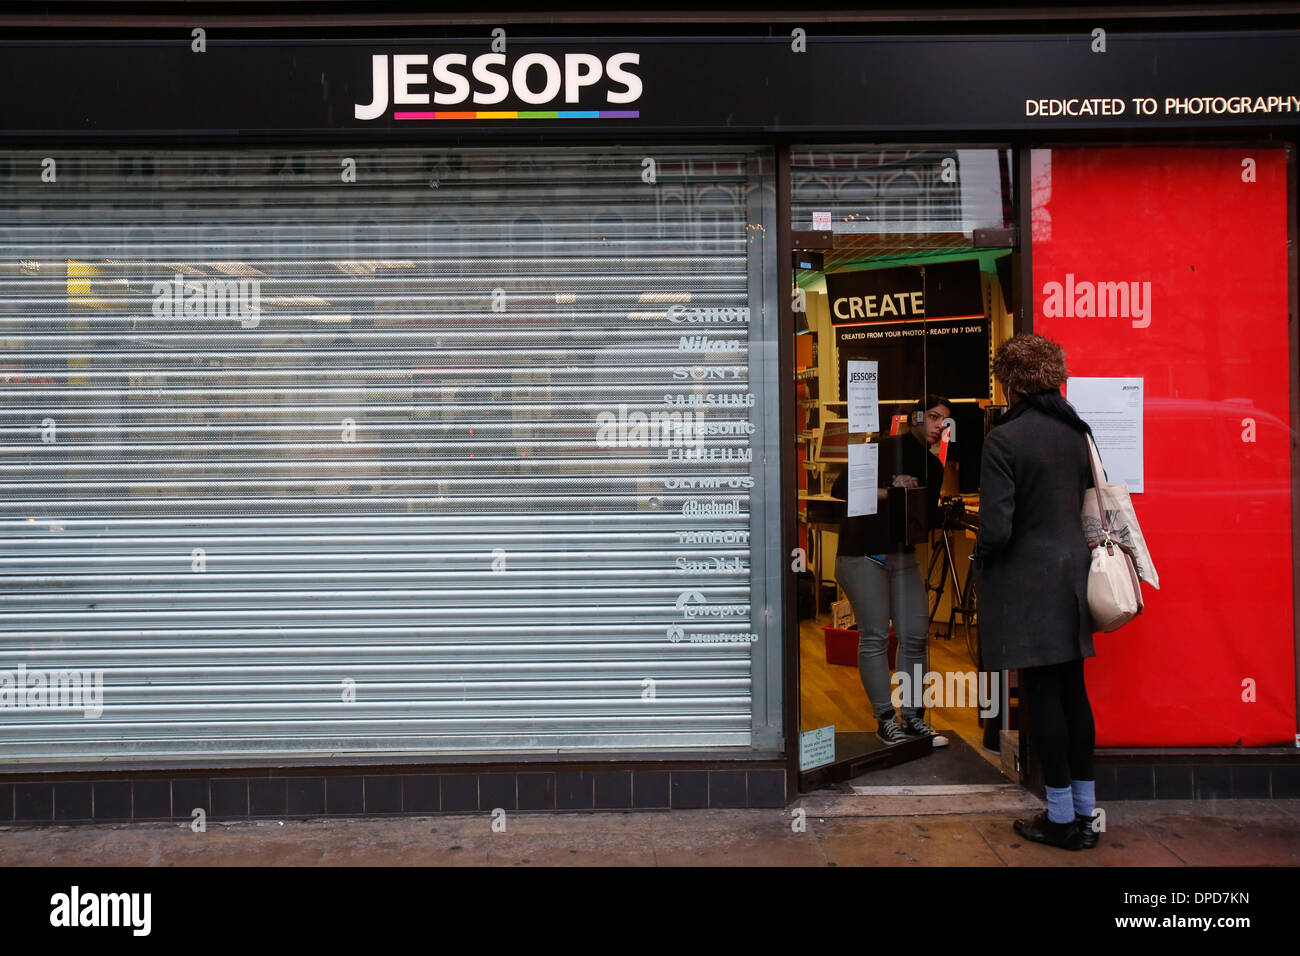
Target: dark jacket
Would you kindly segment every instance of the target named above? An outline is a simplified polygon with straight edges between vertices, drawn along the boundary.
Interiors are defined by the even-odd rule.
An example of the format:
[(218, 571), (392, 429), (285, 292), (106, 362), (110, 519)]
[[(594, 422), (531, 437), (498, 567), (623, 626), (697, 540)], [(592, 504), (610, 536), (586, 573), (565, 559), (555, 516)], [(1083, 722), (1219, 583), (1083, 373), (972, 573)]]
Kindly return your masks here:
[(984, 670), (1014, 669), (1055, 664), (1093, 656), (1092, 627), (1086, 595), (1090, 553), (1084, 539), (1080, 515), (1085, 491), (1093, 485), (1085, 436), (1057, 419), (1020, 402), (985, 439), (981, 471), (980, 527), (975, 552), (978, 575), (979, 637)]
[[(910, 433), (886, 437), (879, 444), (878, 488), (891, 488), (889, 499), (878, 503), (878, 511), (875, 515), (842, 516), (837, 549), (837, 555), (856, 556), (915, 550), (895, 537), (891, 527), (891, 509), (902, 507), (903, 489), (891, 489), (894, 474), (906, 474), (916, 478), (925, 491), (928, 527), (938, 527), (938, 501), (944, 476), (943, 466), (927, 447)], [(834, 482), (830, 493), (832, 497), (848, 500), (848, 470), (847, 465)]]

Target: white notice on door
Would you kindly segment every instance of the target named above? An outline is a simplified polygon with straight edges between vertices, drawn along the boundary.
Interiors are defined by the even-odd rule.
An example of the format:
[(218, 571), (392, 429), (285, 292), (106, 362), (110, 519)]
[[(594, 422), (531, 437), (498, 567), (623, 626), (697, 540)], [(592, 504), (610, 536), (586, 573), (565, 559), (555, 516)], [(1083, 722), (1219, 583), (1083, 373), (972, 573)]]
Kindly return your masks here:
[(800, 771), (806, 771), (835, 762), (835, 737), (834, 724), (800, 734)]
[(850, 433), (873, 433), (879, 431), (878, 376), (878, 363), (874, 361), (862, 361), (852, 360), (847, 362), (847, 393), (849, 428)]
[(1109, 481), (1127, 486), (1130, 493), (1144, 493), (1143, 378), (1105, 378), (1073, 377), (1067, 380), (1067, 397), (1080, 416), (1090, 426)]
[(815, 211), (812, 213), (813, 227), (813, 231), (832, 231), (831, 211)]
[(847, 516), (872, 515), (878, 513), (878, 464), (879, 444), (848, 444), (848, 481)]

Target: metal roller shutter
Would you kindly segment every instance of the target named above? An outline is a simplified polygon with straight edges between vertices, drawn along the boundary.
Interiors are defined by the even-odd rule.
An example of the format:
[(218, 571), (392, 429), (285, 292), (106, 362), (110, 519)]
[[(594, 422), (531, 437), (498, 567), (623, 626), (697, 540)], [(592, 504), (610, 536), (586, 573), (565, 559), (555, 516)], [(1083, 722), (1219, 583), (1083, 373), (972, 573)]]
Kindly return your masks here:
[(777, 487), (774, 235), (769, 159), (752, 151), (268, 151), (11, 153), (0, 167), (0, 756), (14, 760), (540, 751), (779, 747), (779, 586)]

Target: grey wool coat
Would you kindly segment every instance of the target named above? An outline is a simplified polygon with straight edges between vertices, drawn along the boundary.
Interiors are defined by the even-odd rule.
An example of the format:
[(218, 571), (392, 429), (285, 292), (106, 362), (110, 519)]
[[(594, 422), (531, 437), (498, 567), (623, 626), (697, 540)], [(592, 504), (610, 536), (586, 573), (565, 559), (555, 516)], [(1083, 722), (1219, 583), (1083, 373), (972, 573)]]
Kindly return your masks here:
[(1085, 542), (1080, 515), (1084, 494), (1093, 484), (1085, 436), (1063, 422), (1023, 403), (1015, 405), (985, 439), (981, 470), (980, 524), (975, 553), (982, 667), (987, 670), (1014, 669), (1056, 664), (1093, 656), (1092, 625), (1086, 598), (1090, 552)]

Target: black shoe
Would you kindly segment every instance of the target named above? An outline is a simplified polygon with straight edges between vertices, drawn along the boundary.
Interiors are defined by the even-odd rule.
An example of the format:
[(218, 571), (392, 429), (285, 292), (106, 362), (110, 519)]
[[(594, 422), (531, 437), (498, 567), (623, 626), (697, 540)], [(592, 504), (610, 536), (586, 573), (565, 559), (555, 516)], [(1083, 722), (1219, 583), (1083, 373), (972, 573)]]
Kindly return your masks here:
[(903, 742), (909, 739), (896, 715), (891, 714), (888, 718), (878, 719), (877, 735), (885, 744), (894, 744)]
[(1069, 850), (1079, 850), (1083, 848), (1083, 835), (1075, 819), (1065, 823), (1056, 823), (1049, 820), (1044, 811), (1028, 821), (1020, 820), (1015, 821), (1014, 830), (1023, 837), (1031, 841), (1050, 845)]
[(1081, 814), (1076, 814), (1076, 822), (1082, 836), (1082, 848), (1087, 849), (1095, 848), (1099, 842), (1099, 832), (1095, 827), (1096, 823), (1095, 819)]

